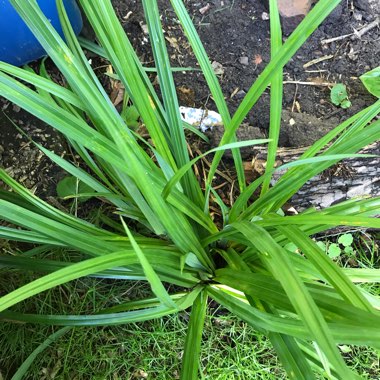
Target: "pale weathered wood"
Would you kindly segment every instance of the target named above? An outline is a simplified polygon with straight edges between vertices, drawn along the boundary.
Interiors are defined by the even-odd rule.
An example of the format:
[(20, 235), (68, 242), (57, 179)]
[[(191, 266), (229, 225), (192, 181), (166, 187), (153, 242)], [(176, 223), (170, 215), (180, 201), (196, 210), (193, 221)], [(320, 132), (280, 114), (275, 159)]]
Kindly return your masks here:
[[(371, 197), (380, 196), (380, 157), (374, 157), (372, 158), (359, 158), (345, 160), (307, 182), (292, 199), (292, 206), (299, 210), (314, 206), (318, 208), (324, 208), (342, 201), (356, 197)], [(277, 158), (277, 166), (297, 159), (306, 149), (281, 148)], [(265, 150), (258, 149), (252, 162), (246, 164), (246, 168), (251, 167), (254, 176), (263, 173), (265, 165)], [(380, 155), (380, 142), (377, 142), (358, 152), (364, 154)], [(277, 179), (281, 175), (277, 174)]]

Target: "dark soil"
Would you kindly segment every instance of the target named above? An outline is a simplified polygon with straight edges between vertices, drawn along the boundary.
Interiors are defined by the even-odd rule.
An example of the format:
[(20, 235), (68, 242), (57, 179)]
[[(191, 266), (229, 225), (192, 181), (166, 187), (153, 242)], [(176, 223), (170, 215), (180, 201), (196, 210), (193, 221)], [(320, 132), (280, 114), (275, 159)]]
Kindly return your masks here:
[[(0, 98), (0, 106), (3, 112), (0, 112), (0, 167), (5, 168), (12, 177), (20, 182), (27, 188), (37, 192), (41, 196), (55, 195), (55, 185), (62, 174), (61, 170), (52, 163), (30, 140), (42, 145), (58, 154), (64, 154), (66, 143), (58, 133), (46, 124), (35, 118), (18, 107)], [(29, 138), (27, 138), (18, 131), (15, 125), (19, 127), (27, 134)]]
[[(360, 39), (354, 37), (327, 44), (320, 42), (326, 39), (352, 33), (375, 19), (375, 10), (370, 8), (367, 1), (347, 2), (343, 1), (312, 36), (285, 68), (284, 75), (286, 81), (307, 82), (316, 85), (305, 85), (290, 83), (285, 84), (283, 105), (286, 110), (309, 114), (321, 119), (328, 119), (332, 116), (346, 118), (374, 101), (373, 97), (364, 89), (358, 77), (379, 64), (378, 57), (380, 50), (380, 28), (374, 28)], [(268, 62), (270, 57), (270, 47), (269, 20), (263, 20), (263, 13), (268, 11), (260, 0), (220, 0), (210, 1), (211, 8), (203, 15), (199, 12), (206, 2), (190, 0), (186, 3), (211, 61), (221, 64), (224, 72), (219, 78), (231, 112), (235, 111), (247, 91)], [(164, 27), (169, 44), (173, 64), (177, 66), (186, 66), (197, 67), (196, 62), (168, 1), (160, 0)], [(200, 72), (188, 72), (184, 74), (176, 73), (176, 78), (181, 105), (215, 109), (209, 91)], [(132, 11), (124, 25), (147, 65), (153, 61), (141, 26), (144, 22), (140, 1), (131, 1), (127, 3), (119, 0), (113, 2), (121, 18)], [(269, 93), (267, 90), (247, 118), (248, 123), (266, 130), (269, 123)], [(319, 83), (343, 83), (347, 85), (352, 105), (348, 110), (339, 109), (330, 102), (330, 88)], [(326, 56), (333, 57), (306, 68), (302, 67), (310, 61)]]
[[(311, 134), (316, 138), (338, 123), (374, 101), (373, 97), (366, 92), (358, 77), (367, 71), (377, 66), (380, 52), (380, 30), (377, 26), (358, 39), (355, 35), (332, 43), (322, 44), (323, 40), (351, 33), (367, 25), (377, 17), (377, 6), (373, 0), (343, 1), (297, 53), (285, 68), (283, 130), (281, 146), (309, 145)], [(221, 65), (223, 73), (219, 78), (231, 112), (235, 111), (247, 91), (268, 62), (270, 56), (269, 23), (264, 14), (267, 10), (260, 0), (219, 0), (209, 1), (210, 9), (202, 15), (199, 10), (208, 3), (197, 0), (187, 0), (186, 4), (211, 60)], [(36, 186), (39, 194), (52, 193), (56, 182), (62, 175), (28, 140), (21, 136), (4, 115), (0, 115), (0, 166), (10, 169), (12, 175), (30, 189)], [(148, 37), (144, 32), (144, 20), (141, 1), (113, 0), (116, 11), (124, 27), (146, 66), (154, 66), (150, 50)], [(172, 62), (175, 66), (188, 67), (197, 67), (197, 63), (168, 0), (159, 0), (160, 7)], [(60, 154), (64, 153), (66, 144), (51, 129), (2, 99), (0, 105), (4, 113), (27, 132), (33, 139)], [(174, 74), (181, 106), (201, 107), (216, 110), (204, 80), (199, 71)], [(246, 121), (249, 126), (242, 129), (245, 140), (247, 128), (265, 135), (269, 125), (269, 91), (266, 91), (250, 113)], [(353, 106), (345, 110), (330, 103), (330, 88), (322, 83), (345, 83)], [(332, 57), (304, 68), (306, 63), (326, 56)], [(217, 143), (220, 132), (216, 131), (211, 140)], [(295, 122), (293, 131), (289, 123), (290, 118)], [(307, 138), (300, 136), (299, 129)], [(369, 1), (375, 4), (370, 8)]]

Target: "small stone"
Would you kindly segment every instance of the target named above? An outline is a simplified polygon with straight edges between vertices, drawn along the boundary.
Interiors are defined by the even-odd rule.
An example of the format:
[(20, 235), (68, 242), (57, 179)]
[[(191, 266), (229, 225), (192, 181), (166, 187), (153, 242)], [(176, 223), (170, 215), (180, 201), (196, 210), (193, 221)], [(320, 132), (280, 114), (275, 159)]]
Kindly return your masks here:
[(370, 9), (369, 5), (368, 0), (354, 0), (354, 7), (361, 10), (365, 12), (370, 12)]
[(267, 12), (263, 12), (261, 16), (262, 20), (263, 20), (265, 21), (270, 19), (270, 17), (268, 13)]
[(147, 35), (149, 34), (149, 30), (147, 25), (142, 22), (140, 22), (140, 26), (144, 34)]
[(363, 16), (362, 14), (358, 12), (354, 12), (353, 15), (354, 19), (357, 21), (362, 21), (363, 17)]
[(225, 71), (223, 65), (220, 63), (216, 61), (213, 61), (211, 65), (213, 69), (215, 74), (218, 75), (223, 75)]
[(244, 90), (241, 90), (237, 92), (235, 96), (237, 99), (241, 99), (245, 97), (246, 93)]
[(246, 56), (242, 56), (244, 57), (240, 57), (239, 62), (243, 65), (247, 66), (249, 63), (249, 58)]

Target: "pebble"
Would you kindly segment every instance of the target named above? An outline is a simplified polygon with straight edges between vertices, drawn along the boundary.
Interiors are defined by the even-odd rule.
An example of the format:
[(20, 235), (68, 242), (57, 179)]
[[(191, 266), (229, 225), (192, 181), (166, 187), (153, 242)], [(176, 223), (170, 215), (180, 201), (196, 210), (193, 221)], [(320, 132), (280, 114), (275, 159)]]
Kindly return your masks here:
[(242, 56), (244, 57), (240, 57), (239, 62), (243, 65), (247, 66), (249, 63), (249, 58), (246, 56)]
[(354, 19), (357, 21), (362, 21), (363, 17), (363, 16), (362, 14), (358, 12), (354, 12), (353, 15)]
[(246, 93), (246, 91), (242, 90), (241, 90), (237, 92), (235, 96), (237, 99), (241, 99), (245, 97)]

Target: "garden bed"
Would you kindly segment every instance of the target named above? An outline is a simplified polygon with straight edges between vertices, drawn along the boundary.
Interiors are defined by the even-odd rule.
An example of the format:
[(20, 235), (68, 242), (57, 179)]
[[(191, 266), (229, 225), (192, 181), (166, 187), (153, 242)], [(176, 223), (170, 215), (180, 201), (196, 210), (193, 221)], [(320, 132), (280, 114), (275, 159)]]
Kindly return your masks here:
[[(359, 76), (378, 65), (378, 56), (380, 52), (380, 27), (376, 26), (359, 36), (360, 31), (373, 24), (379, 14), (379, 6), (374, 0), (342, 2), (311, 37), (284, 69), (285, 78), (283, 108), (283, 132), (280, 137), (280, 146), (298, 148), (309, 144), (342, 121), (374, 102), (374, 98), (367, 92), (359, 80)], [(233, 1), (227, 0), (210, 2), (207, 12), (201, 13), (204, 3), (190, 0), (187, 5), (210, 58), (219, 72), (219, 78), (231, 112), (235, 111), (253, 81), (260, 73), (268, 62), (270, 57), (269, 24), (266, 7), (258, 0)], [(65, 142), (52, 130), (17, 107), (2, 99), (1, 106), (5, 114), (0, 115), (0, 165), (10, 169), (14, 177), (29, 188), (36, 187), (39, 194), (55, 196), (55, 185), (62, 176), (61, 172), (15, 129), (8, 118), (25, 130), (32, 139), (61, 155), (68, 152)], [(146, 66), (154, 66), (141, 5), (139, 1), (126, 2), (113, 0), (119, 18)], [(173, 64), (178, 67), (190, 67), (197, 68), (196, 61), (167, 0), (160, 1), (164, 27)], [(180, 105), (215, 110), (213, 102), (200, 71), (186, 71), (175, 74)], [(239, 139), (255, 138), (257, 133), (265, 135), (269, 125), (269, 91), (266, 91), (250, 113)], [(335, 106), (330, 100), (330, 89), (336, 83), (344, 83), (347, 87), (351, 107), (345, 109)], [(93, 66), (105, 83), (110, 80), (104, 75), (106, 62), (93, 56)], [(211, 144), (217, 144), (221, 131), (216, 128), (210, 135)], [(290, 120), (295, 121), (296, 135), (288, 124)], [(244, 158), (251, 161), (253, 154), (249, 149)], [(339, 36), (337, 41), (328, 41)]]
[[(157, 152), (153, 152), (165, 173), (155, 173), (155, 161), (126, 136), (125, 145), (105, 142), (78, 117), (67, 119), (60, 115), (59, 107), (49, 120), (74, 140), (78, 137), (101, 166), (109, 161), (113, 166), (102, 166), (115, 185), (115, 189), (101, 188), (73, 166), (62, 164), (85, 183), (93, 184), (96, 195), (106, 201), (100, 207), (94, 199), (87, 203), (58, 199), (55, 188), (58, 181), (66, 174), (58, 169), (23, 135), (24, 131), (33, 139), (79, 166), (80, 158), (70, 150), (65, 141), (47, 126), (28, 116), (13, 104), (3, 101), (1, 163), (14, 178), (58, 208), (80, 217), (92, 208), (98, 213), (90, 219), (94, 226), (59, 213), (25, 194), (32, 207), (16, 206), (19, 200), (9, 206), (6, 196), (2, 203), (2, 220), (36, 231), (37, 237), (22, 236), (20, 244), (8, 243), (9, 231), (22, 234), (22, 230), (4, 230), (6, 238), (1, 246), (6, 269), (9, 262), (22, 270), (14, 272), (11, 265), (3, 278), (2, 291), (12, 296), (14, 287), (31, 281), (29, 269), (49, 271), (56, 263), (73, 266), (55, 271), (33, 294), (35, 282), (25, 286), (32, 287), (29, 300), (21, 297), (2, 304), (3, 309), (15, 306), (9, 313), (2, 314), (3, 320), (23, 320), (14, 310), (45, 315), (51, 321), (81, 326), (92, 323), (101, 325), (110, 317), (125, 325), (126, 321), (140, 321), (137, 328), (153, 341), (146, 349), (139, 344), (133, 349), (135, 337), (145, 343), (128, 324), (125, 330), (111, 327), (90, 330), (88, 339), (82, 329), (72, 330), (68, 348), (64, 342), (31, 371), (43, 378), (65, 377), (88, 378), (89, 375), (102, 378), (179, 378), (178, 368), (182, 362), (185, 372), (188, 363), (199, 362), (190, 356), (201, 341), (202, 317), (212, 315), (212, 320), (206, 321), (203, 338), (211, 336), (209, 327), (227, 326), (227, 333), (218, 334), (210, 352), (241, 351), (232, 334), (234, 323), (224, 309), (216, 309), (219, 303), (230, 310), (231, 298), (241, 309), (264, 313), (278, 321), (274, 326), (259, 314), (252, 314), (247, 321), (259, 331), (274, 331), (269, 338), (283, 346), (277, 338), (294, 335), (302, 343), (313, 340), (322, 343), (333, 362), (340, 363), (339, 351), (356, 368), (356, 347), (347, 344), (376, 346), (374, 314), (360, 291), (353, 291), (350, 268), (378, 268), (378, 243), (366, 233), (366, 226), (379, 226), (375, 214), (379, 211), (366, 199), (357, 202), (360, 211), (354, 210), (353, 202), (341, 206), (347, 215), (332, 209), (332, 215), (310, 209), (307, 214), (286, 217), (285, 221), (275, 214), (281, 206), (286, 216), (294, 212), (288, 209), (285, 201), (298, 190), (297, 181), (308, 179), (306, 171), (313, 165), (285, 174), (285, 188), (281, 194), (275, 194), (281, 183), (268, 190), (264, 188), (260, 203), (251, 204), (248, 196), (241, 207), (228, 209), (237, 193), (230, 157), (227, 156), (213, 184), (220, 196), (214, 191), (205, 217), (204, 198), (194, 195), (195, 210), (187, 207), (188, 197), (173, 188), (165, 203), (162, 195), (167, 188), (162, 180), (172, 175), (161, 160), (168, 151), (166, 143), (155, 140)], [(375, 21), (375, 8), (366, 7), (366, 2), (348, 2), (336, 10), (311, 39), (308, 46), (300, 50), (285, 69), (284, 113), (280, 152), (302, 152), (306, 145), (352, 114), (375, 102), (365, 91), (357, 77), (378, 64), (373, 61), (373, 52), (379, 50), (379, 28)], [(259, 74), (269, 59), (269, 28), (266, 8), (257, 1), (186, 2), (219, 77), (231, 111), (248, 91), (248, 86)], [(80, 97), (96, 107), (85, 107), (79, 100), (88, 117), (101, 133), (124, 138), (125, 124), (113, 112), (112, 104), (87, 89), (92, 88), (91, 77), (71, 63), (69, 52), (55, 61), (68, 70), (65, 77)], [(184, 351), (171, 344), (166, 333), (159, 339), (152, 335), (161, 331), (155, 322), (144, 322), (146, 319), (118, 319), (152, 311), (150, 299), (139, 308), (128, 302), (151, 296), (152, 290), (165, 310), (174, 311), (173, 303), (194, 295), (191, 319), (187, 314), (188, 304), (174, 304), (180, 312), (178, 320), (172, 319), (176, 332), (182, 332), (187, 324), (190, 338)], [(153, 66), (148, 37), (139, 2), (114, 1), (115, 9), (146, 67)], [(175, 73), (176, 85), (181, 105), (216, 110), (212, 99), (198, 70)], [(198, 67), (167, 2), (160, 2), (166, 36), (173, 64), (180, 67)], [(11, 337), (3, 341), (4, 352), (11, 352), (0, 365), (12, 373), (32, 349), (22, 341), (41, 341), (49, 332), (26, 323), (17, 330), (20, 338), (13, 340), (12, 333), (2, 334)], [(237, 137), (245, 140), (268, 134), (269, 97), (266, 92), (240, 129), (244, 133)], [(322, 173), (317, 184), (328, 183), (335, 177), (343, 178), (344, 185), (353, 177), (364, 175), (373, 167), (378, 170), (377, 157), (354, 170), (349, 167), (332, 168), (332, 173)], [(95, 71), (115, 105), (122, 92), (121, 84), (104, 74), (110, 63), (89, 53)], [(343, 142), (347, 141), (357, 150), (371, 143), (369, 153), (377, 153), (380, 145), (364, 135), (377, 123), (365, 128), (372, 115), (350, 137), (348, 132)], [(347, 85), (351, 106), (345, 109), (330, 103), (330, 89), (336, 82)], [(332, 353), (333, 340), (325, 342), (325, 332), (342, 324), (346, 334), (337, 343), (349, 342)], [(368, 378), (379, 375), (374, 351), (370, 351), (361, 361), (371, 363), (365, 369), (355, 368)], [(252, 334), (248, 340), (248, 353), (263, 351), (265, 357), (256, 356), (262, 367), (273, 354), (262, 344), (257, 349), (251, 342), (263, 339)], [(140, 97), (130, 94), (142, 114), (151, 106), (156, 110), (149, 92), (145, 90)], [(166, 341), (170, 351), (176, 351), (169, 368), (162, 370), (155, 357), (161, 354), (166, 364), (169, 361), (157, 341)], [(198, 155), (211, 147), (192, 136), (188, 140), (191, 154)], [(210, 369), (219, 367), (218, 361), (205, 360), (200, 364), (205, 378), (219, 378)], [(263, 377), (283, 378), (274, 356), (263, 371), (269, 373)], [(197, 178), (191, 178), (196, 191), (200, 190), (197, 182), (207, 176), (208, 169), (206, 160), (199, 161)], [(359, 37), (356, 32), (347, 37), (333, 27), (343, 21), (349, 28), (343, 32), (349, 34), (348, 29), (365, 30)], [(356, 236), (351, 228), (341, 237), (340, 224), (347, 225), (348, 228), (360, 225), (363, 229)], [(39, 251), (33, 250), (23, 255), (18, 252), (33, 247), (24, 242), (44, 243)], [(48, 70), (60, 84), (64, 80), (48, 60)], [(211, 146), (217, 144), (220, 128), (209, 132)], [(239, 377), (243, 373), (236, 365), (231, 366), (220, 378), (232, 376), (231, 367)], [(330, 240), (314, 242), (317, 231), (330, 234)], [(244, 149), (244, 158), (251, 163), (258, 153)], [(141, 208), (141, 213), (129, 204), (129, 192), (138, 196), (132, 200)], [(151, 286), (147, 295), (139, 288), (147, 278)], [(166, 295), (176, 291), (177, 287), (187, 287), (186, 295)], [(126, 224), (118, 224), (115, 208), (125, 217)], [(79, 71), (86, 80), (79, 81), (85, 90), (76, 89)], [(286, 322), (305, 322), (299, 324), (299, 330), (287, 327)], [(100, 29), (112, 30), (112, 23), (107, 23), (106, 16)], [(188, 217), (204, 228), (200, 232), (188, 222)], [(107, 359), (93, 366), (93, 357), (104, 356)], [(87, 273), (106, 277), (98, 279), (81, 278)], [(247, 377), (261, 376), (257, 369), (245, 373)], [(129, 174), (142, 195), (129, 186)], [(155, 124), (145, 117), (149, 131), (155, 131)], [(102, 2), (86, 3), (93, 12)], [(2, 180), (12, 187), (12, 180), (3, 172)], [(242, 292), (238, 297), (226, 294), (235, 288)], [(235, 328), (246, 336), (245, 322)], [(366, 326), (360, 334), (351, 336), (351, 331)], [(369, 284), (361, 284), (370, 293), (373, 291), (370, 279)], [(156, 75), (153, 72), (150, 78), (158, 90)], [(337, 143), (330, 149), (334, 153), (341, 152)], [(339, 66), (342, 61), (348, 67), (339, 73)], [(166, 317), (158, 324), (167, 325), (171, 319)], [(134, 74), (134, 78), (145, 78), (141, 71)], [(145, 200), (155, 213), (146, 211)], [(123, 265), (133, 272), (122, 273)], [(81, 339), (92, 343), (88, 347), (82, 344)], [(222, 285), (231, 289), (223, 295)], [(184, 139), (181, 139), (184, 153), (187, 147)], [(119, 75), (124, 73), (115, 60)], [(312, 281), (315, 290), (306, 290)], [(324, 249), (334, 262), (324, 257)], [(23, 321), (36, 321), (32, 315)], [(296, 227), (297, 221), (304, 223), (304, 227)], [(60, 51), (58, 45), (53, 43), (54, 51)], [(14, 128), (12, 122), (21, 127), (22, 131)], [(211, 356), (202, 352), (202, 360)], [(239, 274), (236, 281), (228, 277)], [(78, 182), (74, 193), (80, 192)], [(329, 230), (332, 224), (339, 229)], [(136, 131), (144, 132), (144, 125)], [(26, 3), (25, 9), (34, 10)], [(100, 272), (103, 267), (111, 272)], [(284, 324), (283, 331), (276, 326)], [(94, 169), (90, 159), (86, 161)], [(126, 351), (134, 356), (126, 357)]]
[[(380, 27), (375, 27), (358, 38), (353, 32), (367, 26), (376, 19), (375, 5), (370, 6), (367, 1), (344, 2), (336, 8), (284, 69), (285, 84), (283, 105), (286, 110), (315, 116), (321, 120), (330, 120), (332, 127), (340, 120), (354, 113), (373, 102), (374, 98), (365, 90), (358, 77), (367, 71), (378, 66), (378, 53), (380, 53)], [(231, 111), (234, 112), (255, 78), (259, 75), (270, 59), (269, 24), (267, 17), (267, 10), (260, 0), (240, 1), (225, 0), (209, 2), (211, 6), (204, 14), (200, 13), (205, 3), (192, 0), (186, 2), (210, 59), (216, 66), (220, 73), (219, 78)], [(126, 2), (114, 0), (114, 3), (120, 17), (135, 46), (140, 48), (141, 56), (146, 65), (152, 65), (152, 58), (144, 29), (144, 20), (140, 2), (136, 1)], [(160, 1), (162, 11), (164, 27), (173, 63), (179, 67), (196, 67), (196, 61), (176, 20), (175, 15), (167, 1)], [(201, 72), (187, 72), (183, 74), (176, 74), (177, 87), (181, 104), (185, 106), (215, 109)], [(267, 130), (269, 122), (269, 90), (253, 109), (246, 121), (251, 125)], [(336, 83), (343, 83), (347, 86), (352, 106), (346, 110), (334, 106), (330, 100), (330, 88)], [(322, 42), (348, 33), (352, 36), (330, 43)], [(284, 140), (284, 146), (293, 144)]]

